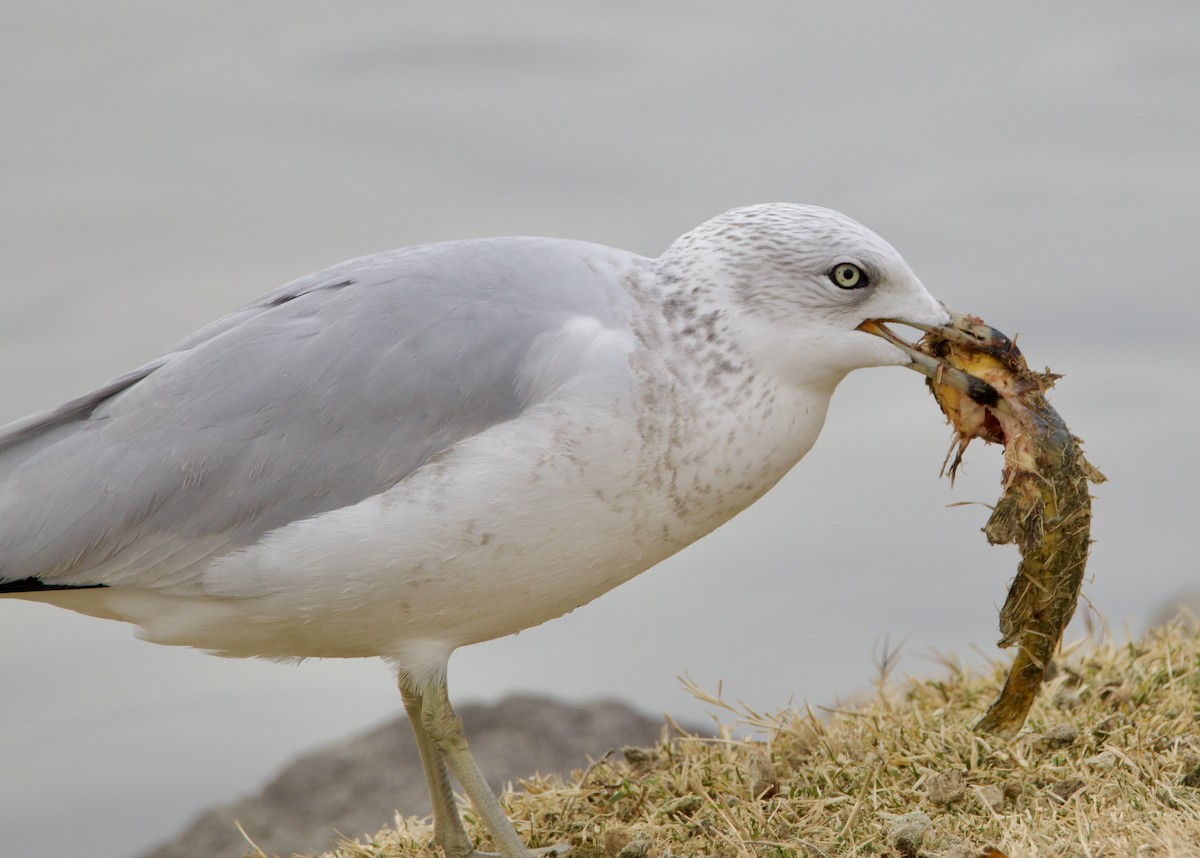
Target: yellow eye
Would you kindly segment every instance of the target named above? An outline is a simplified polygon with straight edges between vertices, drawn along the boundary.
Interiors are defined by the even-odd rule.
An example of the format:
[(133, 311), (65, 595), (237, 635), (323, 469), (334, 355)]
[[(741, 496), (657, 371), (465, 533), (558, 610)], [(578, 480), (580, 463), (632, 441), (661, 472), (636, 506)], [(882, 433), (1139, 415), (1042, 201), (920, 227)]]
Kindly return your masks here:
[(828, 275), (834, 284), (843, 289), (855, 289), (862, 288), (868, 285), (868, 278), (861, 268), (851, 263), (840, 263), (833, 268)]

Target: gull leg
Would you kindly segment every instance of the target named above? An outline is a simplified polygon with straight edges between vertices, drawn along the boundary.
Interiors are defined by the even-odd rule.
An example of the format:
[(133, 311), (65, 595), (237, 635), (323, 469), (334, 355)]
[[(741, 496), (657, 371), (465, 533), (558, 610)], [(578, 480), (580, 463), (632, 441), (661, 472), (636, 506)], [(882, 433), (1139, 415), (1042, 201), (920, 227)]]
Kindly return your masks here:
[(448, 858), (466, 858), (476, 853), (463, 827), (457, 808), (444, 757), (434, 744), (424, 724), (422, 695), (406, 681), (402, 673), (398, 685), (414, 733), (432, 804), (435, 839)]
[(422, 716), (425, 728), (434, 746), (441, 754), (460, 783), (499, 849), (502, 858), (529, 858), (533, 855), (561, 855), (567, 852), (566, 846), (531, 852), (520, 839), (469, 751), (460, 718), (451, 707), (444, 678), (438, 678), (422, 695)]

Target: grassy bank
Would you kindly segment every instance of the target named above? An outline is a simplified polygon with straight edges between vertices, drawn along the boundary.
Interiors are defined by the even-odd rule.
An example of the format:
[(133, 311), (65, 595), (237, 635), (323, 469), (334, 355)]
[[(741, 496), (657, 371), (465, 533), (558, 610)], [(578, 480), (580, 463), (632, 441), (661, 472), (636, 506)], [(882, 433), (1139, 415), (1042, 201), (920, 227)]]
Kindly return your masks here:
[[(502, 798), (523, 837), (534, 846), (570, 841), (578, 858), (659, 856), (912, 855), (947, 856), (1200, 856), (1200, 644), (1194, 626), (1178, 621), (1130, 644), (1083, 642), (1062, 656), (1021, 735), (1012, 741), (976, 734), (970, 728), (998, 692), (1003, 670), (979, 675), (949, 665), (937, 679), (882, 681), (876, 694), (848, 711), (755, 713), (708, 698), (725, 711), (731, 724), (718, 739), (676, 738), (650, 749), (628, 750), (598, 761), (566, 783), (535, 778)], [(396, 828), (343, 847), (326, 858), (384, 858), (433, 855), (426, 845), (432, 831), (420, 820), (400, 820)], [(468, 813), (468, 824), (482, 849), (489, 845)], [(738, 739), (756, 731), (760, 741)]]

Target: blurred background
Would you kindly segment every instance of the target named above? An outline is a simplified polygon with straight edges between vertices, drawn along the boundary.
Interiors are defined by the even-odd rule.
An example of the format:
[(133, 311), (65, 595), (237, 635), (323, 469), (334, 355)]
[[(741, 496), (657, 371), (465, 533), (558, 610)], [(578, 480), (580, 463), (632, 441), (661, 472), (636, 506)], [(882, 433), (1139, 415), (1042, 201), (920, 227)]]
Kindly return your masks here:
[[(1087, 599), (1117, 636), (1141, 632), (1165, 603), (1200, 585), (1193, 541), (1200, 466), (1194, 443), (1200, 410), (1195, 332), (1200, 304), (1200, 8), (1193, 3), (1129, 4), (817, 4), (789, 2), (402, 4), (372, 0), (347, 4), (63, 0), (0, 9), (0, 262), (0, 423), (55, 405), (159, 354), (184, 335), (285, 281), (352, 256), (412, 243), (506, 233), (585, 238), (654, 256), (688, 228), (736, 204), (786, 200), (836, 207), (876, 229), (900, 250), (935, 295), (1019, 338), (1031, 362), (1065, 374), (1052, 399), (1111, 482), (1098, 488)], [(449, 678), (455, 700), (493, 700), (511, 689), (542, 690), (574, 701), (610, 695), (696, 721), (706, 714), (676, 681), (681, 673), (758, 709), (834, 702), (868, 687), (883, 645), (903, 644), (901, 672), (934, 673), (939, 652), (978, 664), (995, 657), (997, 609), (1017, 565), (1015, 550), (990, 548), (980, 532), (987, 508), (999, 494), (1000, 451), (973, 446), (956, 488), (937, 476), (950, 435), (918, 375), (883, 368), (854, 374), (840, 389), (818, 446), (770, 496), (717, 533), (564, 620), (455, 654)], [(8, 599), (0, 605), (0, 855), (130, 856), (169, 835), (205, 806), (251, 791), (296, 752), (395, 716), (401, 702), (381, 662), (316, 662), (293, 666), (223, 660), (136, 641), (128, 627)]]

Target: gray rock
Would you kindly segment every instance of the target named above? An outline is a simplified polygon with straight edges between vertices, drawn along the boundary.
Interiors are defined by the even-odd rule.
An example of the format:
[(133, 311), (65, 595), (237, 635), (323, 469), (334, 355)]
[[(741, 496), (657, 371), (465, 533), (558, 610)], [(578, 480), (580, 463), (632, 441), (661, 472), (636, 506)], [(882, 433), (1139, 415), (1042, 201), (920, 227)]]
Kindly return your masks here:
[[(140, 858), (240, 858), (249, 848), (235, 825), (235, 819), (267, 855), (319, 852), (329, 848), (340, 836), (359, 837), (391, 824), (398, 809), (404, 816), (429, 814), (430, 808), (423, 774), (407, 719), (402, 717), (372, 731), (306, 755), (288, 766), (256, 796), (207, 811), (174, 839), (144, 853)], [(536, 772), (566, 774), (623, 745), (652, 745), (659, 740), (664, 720), (647, 717), (616, 701), (601, 701), (576, 705), (533, 696), (511, 696), (492, 706), (466, 705), (457, 708), (464, 721), (473, 754), (495, 789)]]

